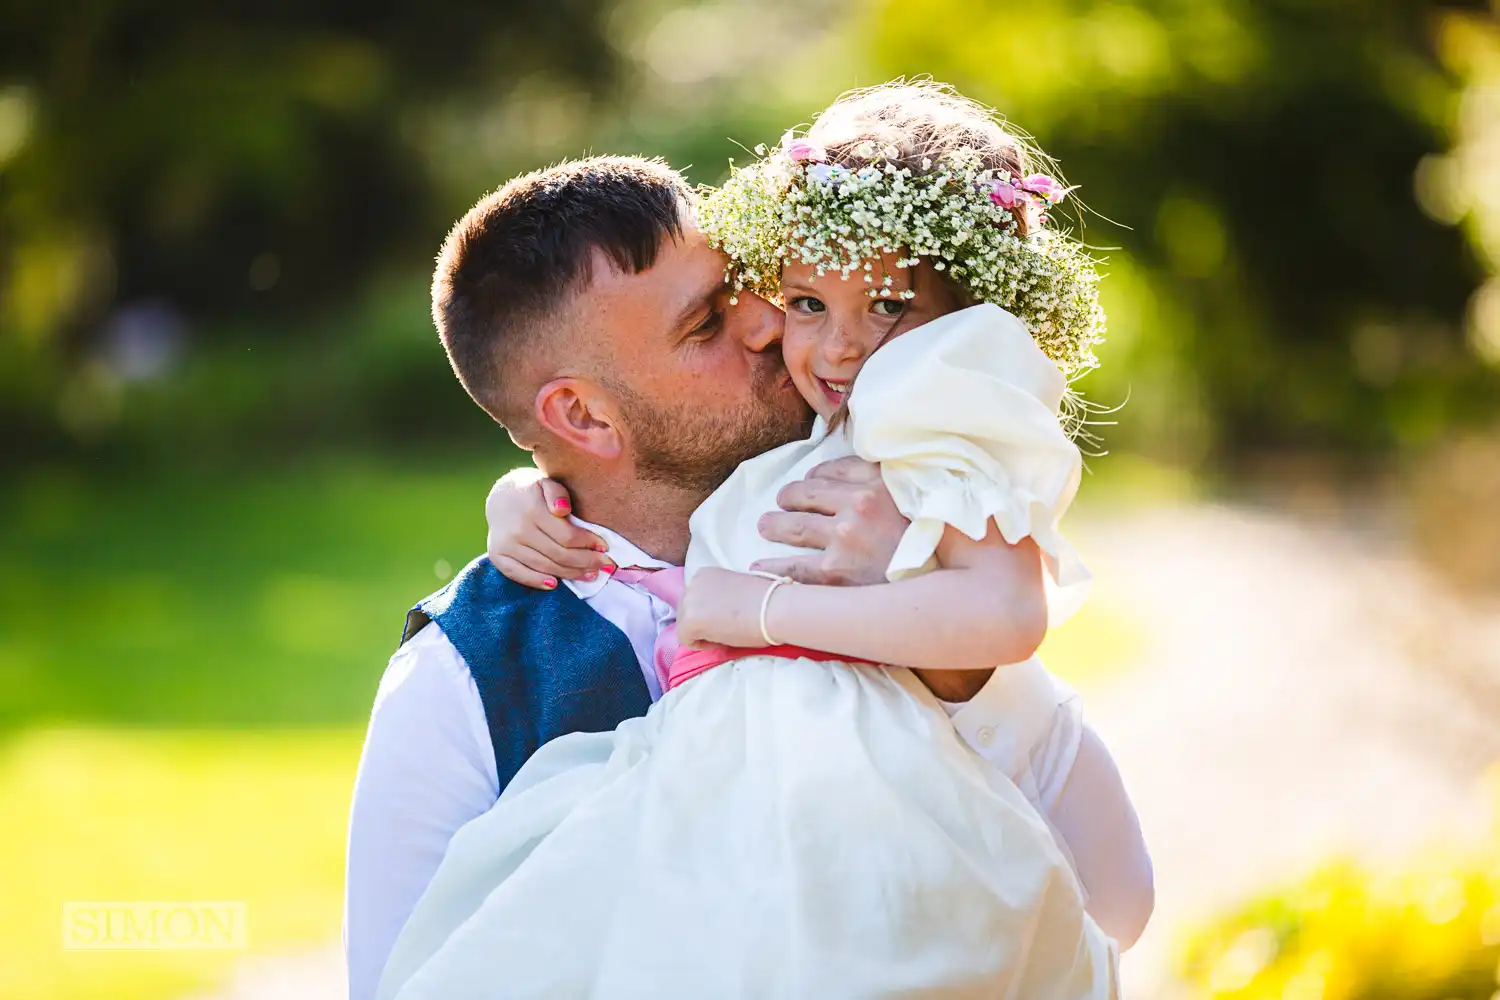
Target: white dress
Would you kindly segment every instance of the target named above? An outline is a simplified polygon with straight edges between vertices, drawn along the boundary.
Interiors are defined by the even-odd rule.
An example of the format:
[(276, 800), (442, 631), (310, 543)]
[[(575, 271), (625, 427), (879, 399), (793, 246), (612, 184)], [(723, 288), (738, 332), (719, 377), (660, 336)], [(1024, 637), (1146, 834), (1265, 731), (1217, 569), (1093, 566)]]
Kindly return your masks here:
[[(461, 829), (394, 948), (378, 992), (382, 1000), (490, 998), (775, 998), (1004, 997), (1063, 1000), (1117, 997), (1116, 948), (1084, 911), (1083, 891), (1048, 827), (1012, 780), (968, 749), (930, 693), (905, 669), (752, 656), (711, 669), (672, 690), (645, 715), (609, 733), (564, 736), (537, 750), (490, 811)], [(991, 517), (1010, 541), (1031, 535), (1044, 551), (1061, 605), (1087, 576), (1055, 528), (1077, 485), (1081, 460), (1055, 419), (1064, 381), (1016, 319), (990, 304), (940, 318), (883, 346), (865, 365), (851, 395), (851, 434), (815, 435), (748, 461), (693, 515), (688, 574), (706, 565), (742, 570), (755, 559), (792, 551), (759, 539), (755, 522), (781, 487), (818, 463), (853, 451), (880, 464), (892, 497), (913, 523), (890, 565), (892, 579), (928, 568), (945, 524), (981, 538)], [(1051, 713), (1057, 704), (1049, 684), (1037, 686), (1035, 713)], [(1036, 724), (1022, 698), (1015, 723), (1023, 731)]]

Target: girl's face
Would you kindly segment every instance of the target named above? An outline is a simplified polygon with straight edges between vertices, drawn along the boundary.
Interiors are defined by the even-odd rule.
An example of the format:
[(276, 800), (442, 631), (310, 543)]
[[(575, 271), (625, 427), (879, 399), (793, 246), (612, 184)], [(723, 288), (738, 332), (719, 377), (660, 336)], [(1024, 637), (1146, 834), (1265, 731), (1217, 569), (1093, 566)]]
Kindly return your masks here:
[[(870, 261), (870, 271), (856, 270), (845, 281), (837, 270), (818, 277), (813, 266), (796, 262), (783, 268), (781, 288), (787, 311), (782, 353), (796, 387), (819, 415), (828, 418), (841, 407), (847, 387), (867, 358), (885, 341), (962, 307), (957, 295), (927, 264), (901, 269), (895, 268), (896, 255), (886, 255), (881, 261)], [(868, 290), (879, 287), (885, 273), (894, 277), (890, 297), (871, 297)], [(906, 288), (916, 292), (912, 299), (899, 297)], [(866, 273), (873, 277), (873, 285), (862, 280)]]

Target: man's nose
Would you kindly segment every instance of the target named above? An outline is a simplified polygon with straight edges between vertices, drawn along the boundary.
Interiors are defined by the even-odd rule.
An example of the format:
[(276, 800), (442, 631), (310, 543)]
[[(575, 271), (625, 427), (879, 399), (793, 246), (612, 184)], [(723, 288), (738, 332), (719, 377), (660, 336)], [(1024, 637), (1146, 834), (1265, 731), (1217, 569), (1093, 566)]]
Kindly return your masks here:
[(780, 309), (759, 296), (747, 291), (740, 291), (738, 304), (729, 308), (736, 311), (746, 348), (755, 353), (762, 353), (779, 344), (783, 338), (785, 315)]

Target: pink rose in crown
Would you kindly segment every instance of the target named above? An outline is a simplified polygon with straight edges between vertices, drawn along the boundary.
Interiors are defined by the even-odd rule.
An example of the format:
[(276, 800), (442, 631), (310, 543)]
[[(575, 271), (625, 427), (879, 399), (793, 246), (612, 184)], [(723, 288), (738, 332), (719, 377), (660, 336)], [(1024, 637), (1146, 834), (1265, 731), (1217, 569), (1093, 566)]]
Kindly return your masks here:
[(1027, 176), (1022, 183), (1023, 189), (1044, 199), (1050, 204), (1056, 204), (1061, 202), (1070, 188), (1066, 188), (1056, 180), (1047, 175), (1038, 173)]
[(828, 157), (825, 149), (805, 139), (794, 139), (784, 145), (784, 150), (789, 158), (798, 163), (815, 162), (820, 163), (826, 161)]
[(990, 198), (993, 204), (1009, 209), (1015, 207), (1018, 202), (1019, 195), (1016, 189), (1008, 180), (995, 180), (991, 182)]

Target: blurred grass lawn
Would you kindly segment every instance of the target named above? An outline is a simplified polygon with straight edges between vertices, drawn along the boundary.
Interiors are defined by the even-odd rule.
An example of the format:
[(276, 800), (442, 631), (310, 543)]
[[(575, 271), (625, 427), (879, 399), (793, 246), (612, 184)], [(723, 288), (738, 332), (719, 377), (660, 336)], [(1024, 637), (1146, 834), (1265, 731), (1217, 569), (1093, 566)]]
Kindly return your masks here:
[(339, 936), (344, 835), (351, 778), (359, 750), (359, 732), (173, 732), (37, 729), (11, 739), (0, 757), (0, 808), (9, 820), (0, 834), (0, 850), (14, 870), (5, 874), (5, 903), (0, 921), (0, 996), (41, 1000), (165, 1000), (219, 983), (241, 953), (224, 951), (64, 951), (58, 946), (63, 901), (202, 900), (245, 902), (250, 948), (261, 954), (333, 941)]
[[(66, 952), (59, 948), (60, 905), (66, 900), (242, 900), (248, 903), (250, 950), (265, 953), (334, 941), (339, 938), (346, 811), (365, 718), (406, 607), (474, 555), (483, 539), (482, 498), (494, 476), (517, 459), (503, 452), (492, 460), (324, 462), (253, 476), (137, 482), (100, 495), (66, 474), (35, 474), (0, 503), (0, 603), (10, 610), (0, 628), (0, 815), (0, 853), (6, 867), (0, 919), (0, 995), (51, 1000), (161, 1000), (214, 984), (240, 955), (232, 952)], [(1097, 600), (1047, 641), (1048, 666), (1081, 684), (1138, 654), (1141, 641), (1127, 618)]]

